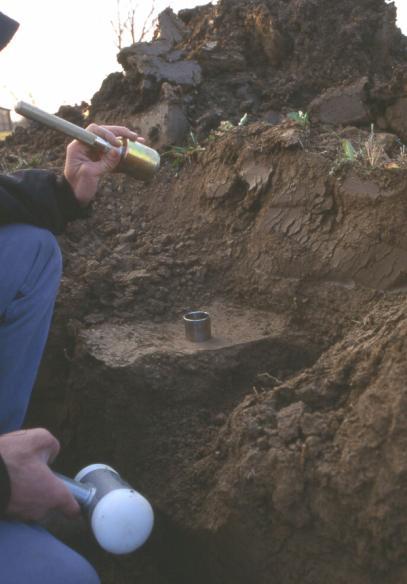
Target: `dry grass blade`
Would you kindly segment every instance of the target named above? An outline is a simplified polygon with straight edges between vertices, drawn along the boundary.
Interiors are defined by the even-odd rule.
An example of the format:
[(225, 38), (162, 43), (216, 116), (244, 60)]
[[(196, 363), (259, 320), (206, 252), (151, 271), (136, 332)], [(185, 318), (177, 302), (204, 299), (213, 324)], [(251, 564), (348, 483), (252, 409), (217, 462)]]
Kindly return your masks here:
[(375, 168), (379, 166), (383, 160), (385, 156), (385, 152), (383, 146), (379, 144), (376, 138), (373, 125), (372, 124), (370, 134), (367, 140), (364, 145), (364, 150), (365, 158), (371, 167)]

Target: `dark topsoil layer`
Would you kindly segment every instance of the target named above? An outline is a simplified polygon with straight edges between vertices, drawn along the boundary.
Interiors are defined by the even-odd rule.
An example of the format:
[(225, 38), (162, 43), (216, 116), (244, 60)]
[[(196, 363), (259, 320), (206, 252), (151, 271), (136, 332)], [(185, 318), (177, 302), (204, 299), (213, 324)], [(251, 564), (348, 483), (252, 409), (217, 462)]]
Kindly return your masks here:
[[(126, 72), (109, 76), (89, 106), (61, 108), (59, 114), (83, 125), (85, 110), (93, 120), (134, 124), (147, 118), (147, 136), (164, 153), (162, 169), (149, 185), (118, 174), (105, 178), (89, 219), (71, 225), (61, 240), (66, 268), (50, 339), (29, 422), (49, 426), (66, 445), (60, 468), (71, 473), (86, 464), (101, 460), (114, 465), (153, 502), (158, 522), (150, 543), (132, 558), (112, 559), (85, 545), (109, 583), (336, 584), (400, 584), (407, 581), (407, 399), (406, 386), (407, 170), (403, 141), (407, 140), (407, 42), (395, 25), (395, 8), (381, 0), (337, 1), (326, 0), (222, 1), (218, 5), (162, 15), (155, 40), (124, 49), (118, 57)], [(188, 352), (179, 338), (163, 332), (188, 309), (218, 305), (230, 315), (230, 323), (264, 319), (262, 338), (220, 350)], [(7, 140), (3, 167), (41, 161), (42, 166), (61, 169), (65, 140), (32, 124)], [(309, 120), (287, 118), (287, 112), (309, 111)], [(236, 126), (246, 112), (249, 124)]]

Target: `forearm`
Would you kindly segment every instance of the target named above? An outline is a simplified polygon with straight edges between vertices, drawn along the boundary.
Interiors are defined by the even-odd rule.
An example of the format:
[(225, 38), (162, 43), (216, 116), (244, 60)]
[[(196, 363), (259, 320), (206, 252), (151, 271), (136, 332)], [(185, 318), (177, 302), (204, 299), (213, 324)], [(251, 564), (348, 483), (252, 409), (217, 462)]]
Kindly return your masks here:
[(60, 234), (68, 222), (88, 215), (88, 211), (80, 206), (68, 182), (62, 177), (56, 176), (53, 172), (42, 170), (24, 170), (13, 174), (0, 176), (0, 225), (12, 223), (27, 223), (48, 229), (55, 234)]

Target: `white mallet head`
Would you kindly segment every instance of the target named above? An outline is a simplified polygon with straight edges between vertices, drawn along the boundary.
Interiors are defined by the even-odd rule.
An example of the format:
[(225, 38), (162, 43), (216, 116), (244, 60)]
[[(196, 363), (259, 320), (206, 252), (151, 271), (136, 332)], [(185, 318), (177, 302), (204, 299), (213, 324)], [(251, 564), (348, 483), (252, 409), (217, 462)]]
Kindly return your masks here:
[(153, 527), (154, 515), (150, 503), (140, 494), (123, 481), (116, 471), (107, 465), (99, 464), (93, 464), (82, 469), (75, 477), (75, 481), (94, 489), (94, 493), (85, 507), (88, 513), (92, 529), (96, 539), (102, 548), (113, 554), (126, 554), (134, 551), (143, 545), (150, 535)]

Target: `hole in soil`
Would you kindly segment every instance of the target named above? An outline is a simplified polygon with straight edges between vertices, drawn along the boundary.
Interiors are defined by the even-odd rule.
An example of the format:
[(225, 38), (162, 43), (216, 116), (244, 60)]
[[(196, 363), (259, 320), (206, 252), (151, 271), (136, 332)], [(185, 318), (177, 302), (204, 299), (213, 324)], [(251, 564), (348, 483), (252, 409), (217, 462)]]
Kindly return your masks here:
[(215, 582), (217, 577), (222, 577), (222, 561), (213, 568), (214, 554), (218, 546), (194, 524), (194, 519), (208, 493), (210, 477), (199, 471), (212, 456), (217, 456), (216, 443), (232, 412), (247, 394), (268, 390), (258, 383), (259, 374), (269, 373), (270, 379), (283, 380), (316, 361), (320, 349), (280, 315), (217, 303), (206, 308), (216, 324), (217, 332), (211, 340), (202, 344), (187, 342), (181, 321), (158, 324), (148, 322), (126, 323), (101, 323), (81, 333), (75, 357), (70, 366), (63, 393), (63, 404), (50, 400), (49, 396), (56, 383), (52, 370), (46, 370), (46, 364), (51, 362), (57, 372), (56, 361), (61, 355), (56, 347), (50, 347), (36, 397), (31, 412), (30, 426), (36, 423), (44, 424), (44, 415), (64, 445), (57, 469), (73, 477), (81, 467), (100, 461), (118, 470), (125, 480), (149, 499), (156, 513), (156, 522), (152, 538), (143, 549), (128, 557), (109, 556), (97, 549), (82, 525), (82, 537), (66, 535), (66, 527), (56, 527), (57, 531), (68, 543), (81, 541), (81, 551), (95, 562), (106, 583), (142, 582), (148, 584)]

